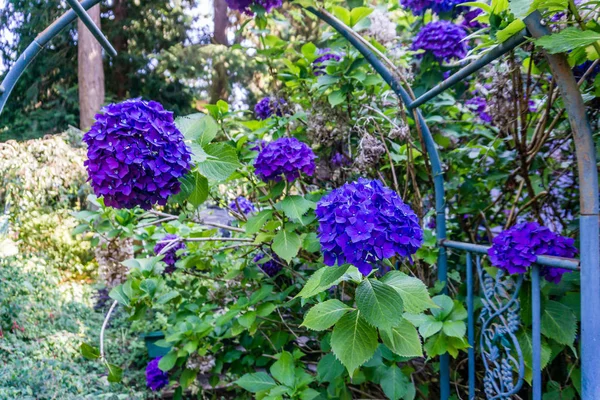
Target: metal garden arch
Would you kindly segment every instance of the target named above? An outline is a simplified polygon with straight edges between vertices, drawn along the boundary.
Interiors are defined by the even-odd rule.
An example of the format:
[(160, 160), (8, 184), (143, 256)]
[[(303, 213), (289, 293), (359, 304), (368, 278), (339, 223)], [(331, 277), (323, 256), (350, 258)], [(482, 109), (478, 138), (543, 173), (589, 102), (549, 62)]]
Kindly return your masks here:
[[(444, 177), (441, 163), (432, 135), (418, 107), (526, 41), (526, 37), (536, 38), (549, 34), (538, 11), (532, 13), (524, 20), (526, 28), (503, 43), (495, 47), (416, 99), (408, 86), (403, 86), (393, 72), (395, 66), (359, 35), (325, 10), (311, 7), (306, 9), (335, 29), (357, 49), (392, 89), (404, 105), (413, 115), (424, 140), (434, 176), (437, 236), (439, 245), (438, 276), (440, 281), (446, 282), (448, 268), (447, 249), (466, 252), (468, 326), (467, 334), (469, 344), (468, 365), (469, 399), (475, 399), (475, 349), (479, 348), (485, 370), (483, 391), (487, 399), (507, 399), (517, 392), (523, 384), (524, 374), (523, 355), (513, 335), (519, 322), (515, 317), (519, 307), (516, 296), (523, 280), (522, 276), (515, 281), (503, 281), (501, 273), (494, 279), (483, 271), (480, 264), (480, 255), (486, 253), (488, 247), (471, 243), (453, 241), (447, 238), (445, 214)], [(581, 271), (581, 339), (582, 397), (586, 400), (600, 399), (600, 257), (599, 196), (597, 163), (592, 134), (581, 93), (564, 55), (544, 54), (558, 85), (573, 133), (577, 157), (580, 192), (580, 260), (539, 256), (531, 272), (532, 294), (533, 400), (542, 399), (540, 317), (540, 293), (539, 266), (549, 266)], [(0, 85), (0, 116), (9, 96), (21, 74), (52, 38), (78, 17), (82, 20), (109, 55), (114, 56), (116, 52), (85, 11), (97, 4), (101, 0), (67, 0), (71, 9), (37, 36), (13, 65)], [(479, 347), (475, 341), (475, 327), (473, 303), (474, 279), (473, 254), (475, 258), (475, 270), (483, 288), (485, 306), (480, 316), (482, 326)], [(440, 357), (440, 392), (442, 400), (448, 399), (450, 395), (449, 357), (447, 353)], [(516, 356), (505, 349), (505, 357), (501, 357), (494, 341), (498, 335), (506, 337), (513, 346)], [(496, 292), (499, 288), (510, 289), (515, 293), (504, 301), (498, 301)], [(517, 369), (516, 378), (512, 372)]]

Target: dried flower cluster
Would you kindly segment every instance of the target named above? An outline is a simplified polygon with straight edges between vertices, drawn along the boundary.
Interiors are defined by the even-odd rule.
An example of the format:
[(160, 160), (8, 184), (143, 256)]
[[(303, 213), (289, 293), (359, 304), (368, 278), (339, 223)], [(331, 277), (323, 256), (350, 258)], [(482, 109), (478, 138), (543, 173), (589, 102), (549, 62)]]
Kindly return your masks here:
[(94, 249), (95, 257), (98, 263), (98, 270), (99, 278), (108, 288), (112, 288), (126, 281), (128, 269), (121, 263), (134, 257), (133, 238), (117, 238), (107, 239), (100, 235), (97, 247)]
[[(525, 222), (514, 226), (495, 237), (493, 241), (493, 245), (488, 251), (491, 263), (496, 267), (504, 270), (511, 274), (521, 274), (526, 272), (528, 267), (534, 263), (539, 255), (545, 255), (572, 258), (577, 254), (573, 239), (561, 236), (534, 222)], [(560, 268), (541, 267), (541, 274), (550, 282), (559, 283), (563, 274), (571, 271)]]
[(188, 359), (186, 363), (186, 368), (196, 370), (201, 374), (206, 374), (210, 373), (213, 368), (214, 368), (216, 364), (214, 356), (210, 355), (201, 356), (197, 353), (193, 353)]
[(382, 142), (370, 134), (365, 132), (359, 144), (359, 152), (354, 162), (354, 165), (358, 171), (365, 172), (376, 165), (385, 153), (385, 147)]
[(165, 205), (169, 196), (180, 192), (179, 178), (186, 174), (191, 168), (191, 154), (184, 141), (184, 137), (175, 125), (172, 112), (166, 111), (158, 102), (133, 99), (117, 104), (111, 104), (102, 109), (103, 113), (96, 115), (96, 121), (83, 138), (88, 146), (88, 159), (85, 163), (91, 184), (97, 196), (104, 196), (105, 205), (118, 208), (132, 208), (138, 205), (147, 210), (155, 204)]
[(380, 43), (385, 45), (394, 41), (396, 37), (396, 24), (389, 19), (388, 14), (379, 9), (376, 9), (369, 15), (370, 25), (366, 32), (366, 35), (371, 37)]
[(385, 186), (378, 180), (368, 180), (361, 177), (358, 181), (346, 184), (323, 197), (317, 204), (316, 213), (319, 222), (318, 235), (322, 246), (325, 264), (330, 266), (348, 263), (355, 265), (363, 275), (367, 276), (380, 261), (394, 256), (409, 257), (417, 251), (423, 242), (423, 232), (419, 224), (418, 218), (412, 209), (404, 203), (398, 194)]

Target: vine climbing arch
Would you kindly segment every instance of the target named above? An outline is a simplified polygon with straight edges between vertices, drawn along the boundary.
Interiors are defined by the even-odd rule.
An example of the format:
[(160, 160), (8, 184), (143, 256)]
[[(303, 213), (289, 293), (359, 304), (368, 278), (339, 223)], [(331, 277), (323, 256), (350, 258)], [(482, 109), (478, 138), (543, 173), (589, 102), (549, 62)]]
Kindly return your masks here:
[[(402, 81), (393, 64), (382, 54), (359, 35), (325, 10), (308, 7), (307, 10), (332, 27), (359, 51), (391, 88), (404, 106), (413, 116), (426, 147), (433, 173), (435, 197), (437, 238), (439, 248), (438, 265), (438, 279), (443, 282), (447, 281), (448, 251), (466, 252), (468, 326), (467, 336), (469, 344), (468, 365), (469, 399), (476, 399), (476, 386), (475, 367), (477, 350), (485, 368), (482, 391), (488, 399), (506, 399), (518, 392), (524, 381), (524, 365), (523, 354), (514, 336), (518, 324), (518, 294), (524, 276), (514, 280), (500, 273), (493, 278), (481, 268), (480, 258), (489, 247), (470, 243), (453, 241), (446, 236), (446, 206), (443, 169), (433, 138), (419, 107), (452, 86), (523, 43), (530, 37), (537, 38), (549, 34), (538, 11), (534, 12), (524, 19), (526, 28), (464, 67), (416, 99), (408, 83)], [(533, 400), (542, 399), (539, 266), (557, 267), (581, 271), (581, 357), (582, 371), (581, 394), (583, 399), (600, 399), (600, 251), (598, 175), (595, 149), (583, 99), (565, 56), (561, 54), (544, 54), (555, 79), (569, 119), (575, 143), (580, 191), (580, 260), (543, 256), (538, 256), (531, 274), (532, 300)], [(27, 67), (49, 42), (55, 36), (78, 17), (82, 20), (110, 56), (116, 55), (116, 51), (85, 11), (97, 4), (101, 0), (67, 0), (71, 9), (37, 36), (11, 67), (0, 86), (0, 115), (16, 83)], [(483, 310), (480, 314), (481, 332), (478, 344), (475, 339), (475, 316), (473, 302), (475, 279), (479, 279), (483, 290)], [(440, 356), (440, 398), (446, 400), (450, 395), (450, 378), (449, 355)], [(500, 349), (496, 342), (499, 336), (507, 339), (509, 344)], [(499, 299), (496, 293), (500, 290), (513, 293), (504, 299)]]

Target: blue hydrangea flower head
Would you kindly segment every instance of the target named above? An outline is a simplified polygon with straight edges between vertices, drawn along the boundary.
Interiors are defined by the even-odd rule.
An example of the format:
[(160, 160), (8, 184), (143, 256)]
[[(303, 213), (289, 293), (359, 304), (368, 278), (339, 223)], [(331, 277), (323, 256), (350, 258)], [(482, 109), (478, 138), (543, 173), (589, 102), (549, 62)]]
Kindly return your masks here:
[(256, 210), (253, 204), (248, 199), (243, 196), (239, 196), (233, 201), (229, 204), (229, 208), (239, 213), (246, 215), (256, 211)]
[(283, 174), (289, 183), (300, 177), (301, 173), (312, 177), (315, 170), (315, 155), (310, 147), (294, 138), (290, 138), (284, 137), (267, 144), (260, 152), (257, 157), (254, 164), (256, 173), (264, 182), (273, 181), (280, 181)]
[[(493, 244), (488, 253), (492, 265), (506, 271), (510, 274), (523, 274), (533, 264), (539, 255), (544, 255), (571, 258), (577, 254), (573, 239), (561, 236), (534, 222), (525, 222), (514, 226), (502, 232), (493, 239)], [(563, 274), (571, 271), (559, 268), (542, 267), (541, 273), (548, 281), (559, 283)]]
[(427, 53), (432, 54), (436, 60), (448, 62), (454, 59), (461, 59), (467, 54), (467, 44), (464, 40), (467, 35), (463, 28), (449, 21), (443, 20), (439, 20), (427, 24), (419, 31), (414, 40), (412, 46), (412, 50), (423, 50)]
[(420, 15), (424, 14), (427, 9), (431, 8), (432, 0), (400, 0), (400, 5), (405, 8), (410, 10), (414, 15)]
[(264, 262), (260, 263), (260, 261), (264, 259), (267, 255), (263, 253), (259, 253), (254, 257), (253, 262), (256, 263), (259, 268), (267, 275), (272, 278), (280, 272), (282, 268), (282, 263), (276, 255), (270, 255), (268, 260)]
[(477, 114), (482, 121), (487, 123), (491, 123), (492, 117), (486, 112), (487, 104), (486, 99), (480, 96), (476, 96), (467, 100), (464, 105), (466, 106), (475, 113)]
[(146, 368), (146, 378), (147, 386), (153, 391), (158, 391), (167, 386), (169, 383), (168, 373), (163, 371), (159, 369), (158, 365), (162, 356), (154, 359), (149, 362)]
[(323, 251), (324, 263), (330, 266), (348, 263), (355, 265), (364, 276), (368, 275), (376, 264), (385, 259), (395, 256), (410, 258), (423, 244), (423, 232), (415, 213), (400, 197), (397, 193), (386, 187), (378, 180), (368, 180), (361, 177), (357, 182), (348, 183), (324, 196), (317, 204), (316, 213), (319, 222), (318, 235)]
[(433, 0), (431, 6), (432, 11), (437, 14), (446, 13), (447, 13), (451, 11), (455, 8), (455, 6), (464, 2), (461, 0)]
[(262, 99), (255, 105), (254, 110), (257, 119), (264, 120), (269, 118), (274, 115), (281, 116), (283, 115), (283, 107), (286, 103), (284, 99), (278, 99), (271, 97), (266, 97)]
[(255, 15), (250, 8), (254, 5), (258, 5), (265, 9), (266, 12), (269, 13), (274, 9), (282, 6), (282, 0), (225, 0), (229, 8), (243, 13), (250, 16)]
[(326, 67), (325, 63), (329, 61), (339, 62), (345, 54), (336, 52), (329, 48), (324, 48), (322, 49), (318, 49), (316, 53), (320, 56), (315, 59), (312, 63), (314, 74), (316, 76), (318, 76), (326, 74)]
[(191, 168), (191, 153), (184, 141), (184, 137), (175, 125), (172, 112), (167, 111), (157, 102), (134, 99), (115, 104), (111, 104), (103, 108), (101, 113), (96, 115), (96, 121), (82, 139), (88, 146), (87, 154), (89, 158), (85, 162), (91, 185), (97, 196), (104, 196), (105, 205), (117, 208), (132, 208), (138, 205), (144, 209), (149, 209), (155, 204), (165, 205), (170, 195), (177, 194), (180, 190), (179, 178), (186, 174)]
[[(162, 254), (163, 256), (162, 260), (167, 266), (163, 272), (165, 274), (169, 274), (173, 273), (176, 269), (175, 265), (179, 258), (177, 254), (178, 250), (187, 249), (185, 244), (178, 235), (172, 234), (167, 234), (160, 240), (155, 244), (154, 251), (156, 255)], [(168, 247), (167, 249), (163, 251), (164, 247)]]

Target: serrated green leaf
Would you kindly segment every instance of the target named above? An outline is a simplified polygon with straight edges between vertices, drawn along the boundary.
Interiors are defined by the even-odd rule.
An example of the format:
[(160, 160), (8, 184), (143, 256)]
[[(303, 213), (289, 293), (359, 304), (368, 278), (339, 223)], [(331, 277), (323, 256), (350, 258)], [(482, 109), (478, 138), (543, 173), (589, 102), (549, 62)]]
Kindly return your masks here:
[(282, 210), (288, 218), (298, 221), (301, 221), (302, 217), (315, 203), (307, 200), (303, 197), (298, 195), (291, 195), (293, 196), (288, 196), (278, 203), (276, 204), (276, 208)]
[(305, 284), (303, 288), (296, 297), (309, 298), (328, 289), (339, 282), (350, 266), (348, 265), (344, 265), (339, 267), (323, 267), (314, 272), (313, 274)]
[(382, 282), (394, 288), (399, 293), (402, 298), (405, 311), (411, 313), (419, 313), (427, 309), (434, 307), (439, 307), (431, 300), (426, 286), (422, 281), (417, 278), (411, 277), (399, 271), (391, 271), (383, 277)]
[(333, 354), (329, 353), (322, 357), (317, 366), (317, 379), (321, 382), (332, 382), (341, 375), (344, 371), (344, 366), (340, 362)]
[(370, 359), (376, 351), (378, 344), (376, 330), (362, 318), (359, 311), (354, 311), (343, 316), (335, 325), (331, 338), (331, 343), (332, 351), (340, 361), (347, 369), (351, 377), (355, 369)]
[(176, 118), (175, 123), (181, 132), (187, 140), (190, 140), (195, 142), (202, 146), (211, 142), (218, 133), (219, 127), (215, 120), (211, 117), (201, 113), (196, 113), (181, 117)]
[(373, 325), (379, 328), (385, 329), (396, 325), (402, 320), (403, 304), (402, 298), (396, 290), (390, 286), (379, 281), (370, 279), (366, 279), (356, 288), (356, 303), (364, 318)]
[(246, 224), (245, 229), (247, 234), (253, 234), (257, 233), (272, 216), (273, 213), (272, 210), (264, 210), (249, 218)]
[(208, 197), (209, 192), (208, 181), (205, 177), (195, 171), (192, 175), (192, 177), (194, 180), (193, 188), (190, 193), (187, 199), (194, 207), (197, 207), (203, 203)]
[(197, 164), (198, 171), (207, 178), (219, 181), (226, 180), (240, 165), (235, 148), (232, 147), (224, 143), (213, 143), (205, 146), (204, 149), (210, 158), (203, 162)]
[(292, 261), (292, 258), (296, 256), (300, 248), (301, 244), (301, 240), (298, 234), (294, 232), (289, 232), (282, 228), (273, 239), (272, 250), (280, 257), (288, 262)]
[(337, 299), (331, 299), (313, 306), (307, 313), (302, 324), (301, 325), (313, 330), (321, 331), (329, 328), (335, 324), (342, 316), (348, 312), (353, 310), (353, 308), (348, 306)]
[(567, 306), (555, 301), (550, 300), (544, 303), (541, 319), (541, 331), (543, 335), (554, 340), (559, 343), (565, 345), (573, 345), (577, 331), (577, 320), (572, 310)]
[(466, 324), (461, 321), (444, 321), (442, 331), (448, 336), (461, 338), (465, 336), (466, 332)]
[[(516, 335), (519, 345), (521, 349), (525, 365), (529, 368), (532, 368), (533, 347), (532, 336), (529, 332), (525, 332), (522, 328)], [(544, 369), (550, 361), (552, 354), (550, 347), (543, 340), (541, 343), (541, 368)]]
[(446, 353), (448, 349), (447, 336), (442, 334), (438, 334), (433, 337), (427, 341), (424, 347), (427, 354), (428, 358), (432, 358)]
[(284, 385), (292, 388), (294, 387), (295, 379), (295, 371), (294, 358), (288, 351), (284, 351), (279, 355), (279, 359), (271, 365), (270, 370), (273, 377), (278, 381)]
[(80, 352), (82, 356), (89, 360), (94, 360), (99, 358), (100, 357), (100, 353), (98, 349), (86, 343), (82, 343), (80, 346)]
[(577, 48), (588, 46), (600, 40), (600, 33), (590, 30), (583, 31), (574, 27), (569, 27), (557, 33), (541, 37), (535, 41), (535, 44), (542, 47), (552, 54), (566, 52), (568, 52)]
[(269, 390), (277, 386), (276, 382), (265, 372), (257, 372), (243, 375), (242, 377), (235, 382), (236, 384), (244, 389), (253, 393)]
[(380, 335), (383, 342), (391, 351), (398, 355), (405, 357), (422, 357), (422, 344), (416, 329), (411, 323), (404, 319), (400, 323), (393, 327), (385, 330), (381, 329), (380, 331)]
[(408, 387), (410, 383), (407, 377), (403, 373), (397, 365), (392, 365), (388, 368), (387, 368), (381, 377), (380, 384), (382, 389), (387, 397), (392, 400), (398, 400), (406, 394)]

